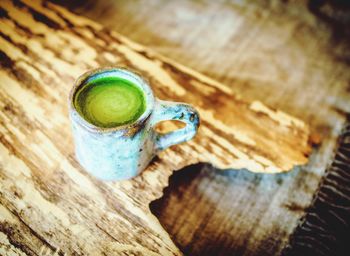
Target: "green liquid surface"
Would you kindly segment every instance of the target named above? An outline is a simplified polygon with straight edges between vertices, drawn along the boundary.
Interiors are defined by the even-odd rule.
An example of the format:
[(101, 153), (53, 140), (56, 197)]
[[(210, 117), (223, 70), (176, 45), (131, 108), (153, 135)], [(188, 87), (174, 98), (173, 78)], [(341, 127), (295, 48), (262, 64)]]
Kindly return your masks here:
[(78, 112), (89, 122), (97, 126), (105, 128), (109, 128), (127, 124), (136, 121), (144, 112), (146, 108), (146, 104), (145, 97), (141, 89), (129, 81), (115, 77), (109, 77), (105, 78), (100, 78), (88, 83), (78, 90), (74, 98), (74, 104)]

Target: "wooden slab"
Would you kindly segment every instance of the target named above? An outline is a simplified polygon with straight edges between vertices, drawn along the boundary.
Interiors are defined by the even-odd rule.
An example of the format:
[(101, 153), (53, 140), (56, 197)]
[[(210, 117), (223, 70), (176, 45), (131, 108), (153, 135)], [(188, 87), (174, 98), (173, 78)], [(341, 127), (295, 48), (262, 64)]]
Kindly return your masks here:
[[(158, 55), (147, 49), (136, 44), (117, 34), (103, 29), (100, 25), (75, 15), (52, 3), (2, 1), (1, 6), (0, 34), (1, 66), (0, 76), (1, 122), (1, 233), (2, 252), (18, 254), (38, 254), (48, 251), (56, 251), (61, 254), (108, 254), (129, 253), (151, 255), (176, 255), (181, 254), (149, 209), (149, 203), (162, 195), (162, 189), (166, 186), (172, 171), (197, 162), (208, 162), (220, 168), (246, 169), (250, 171), (274, 173), (291, 170), (293, 166), (305, 164), (310, 153), (310, 134), (308, 126), (303, 122), (280, 111), (268, 108), (259, 101), (247, 102), (223, 85)], [(104, 65), (126, 65), (137, 69), (150, 79), (156, 96), (162, 99), (188, 102), (194, 105), (200, 112), (202, 123), (199, 134), (193, 141), (174, 147), (160, 155), (142, 175), (130, 181), (110, 183), (99, 181), (88, 175), (79, 166), (75, 159), (67, 111), (67, 96), (74, 79), (88, 69)]]
[[(191, 166), (175, 173), (170, 177), (169, 184), (160, 199), (151, 204), (152, 211), (177, 245), (187, 255), (263, 255), (280, 255), (307, 210), (324, 179), (324, 173), (333, 158), (336, 141), (346, 118), (346, 112), (350, 112), (349, 69), (349, 21), (343, 18), (349, 16), (349, 4), (331, 0), (319, 1), (306, 0), (294, 1), (277, 0), (273, 1), (171, 1), (153, 0), (146, 5), (141, 1), (87, 0), (85, 1), (55, 1), (60, 4), (67, 2), (68, 9), (94, 20), (113, 30), (174, 60), (211, 77), (230, 87), (232, 91), (237, 92), (252, 100), (261, 99), (265, 104), (284, 111), (305, 121), (322, 136), (322, 145), (313, 152), (307, 165), (297, 168), (291, 172), (274, 175), (235, 170), (224, 172), (207, 164)], [(338, 206), (339, 202), (333, 197), (327, 197), (326, 203)], [(345, 185), (341, 182), (333, 185), (339, 189)]]
[(338, 255), (340, 256), (349, 254), (350, 248), (349, 240), (350, 234), (350, 192), (349, 188), (350, 180), (350, 116), (348, 116), (347, 122), (339, 138), (337, 152), (333, 161), (327, 170), (324, 178), (320, 187), (315, 195), (312, 205), (307, 210), (307, 212), (300, 222), (292, 236), (288, 245), (283, 251), (283, 255), (287, 256), (310, 255)]

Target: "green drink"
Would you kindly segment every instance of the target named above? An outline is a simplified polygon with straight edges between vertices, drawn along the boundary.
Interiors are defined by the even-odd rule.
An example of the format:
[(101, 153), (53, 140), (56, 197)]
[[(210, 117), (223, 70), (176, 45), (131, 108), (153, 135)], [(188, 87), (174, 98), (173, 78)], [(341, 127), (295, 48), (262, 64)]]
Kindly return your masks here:
[(104, 78), (99, 78), (82, 86), (76, 93), (74, 97), (74, 104), (78, 112), (89, 122), (99, 127), (110, 128), (134, 122), (142, 115), (146, 108), (146, 101), (143, 92), (139, 87), (128, 81), (117, 77), (108, 77)]

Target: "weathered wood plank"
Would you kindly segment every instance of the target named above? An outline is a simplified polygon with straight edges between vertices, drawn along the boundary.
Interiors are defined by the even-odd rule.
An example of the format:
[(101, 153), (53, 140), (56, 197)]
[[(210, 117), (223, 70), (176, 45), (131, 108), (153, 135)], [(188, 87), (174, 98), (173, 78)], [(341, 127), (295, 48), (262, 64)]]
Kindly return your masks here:
[[(221, 168), (245, 168), (253, 172), (266, 172), (273, 173), (290, 170), (294, 166), (306, 163), (311, 150), (308, 126), (301, 121), (280, 111), (271, 109), (257, 101), (250, 103), (243, 100), (225, 86), (156, 54), (115, 33), (105, 30), (98, 24), (75, 15), (54, 4), (28, 1), (2, 1), (1, 6), (0, 33), (1, 67), (0, 75), (1, 167), (1, 202), (4, 212), (2, 226), (10, 225), (17, 233), (21, 229), (13, 226), (6, 216), (17, 216), (19, 222), (29, 228), (28, 236), (34, 236), (33, 241), (42, 240), (53, 251), (71, 254), (113, 254), (177, 255), (181, 253), (149, 209), (149, 203), (162, 195), (162, 189), (166, 186), (172, 171), (197, 162), (209, 162)], [(156, 95), (160, 98), (192, 103), (201, 112), (202, 126), (195, 140), (172, 148), (162, 153), (141, 176), (129, 181), (114, 183), (98, 181), (84, 172), (75, 160), (67, 112), (67, 95), (75, 77), (92, 67), (119, 64), (131, 66), (149, 77)], [(2, 231), (7, 236), (2, 238), (14, 250), (26, 251), (16, 246), (10, 232)], [(27, 245), (28, 250), (37, 251), (33, 245)], [(26, 245), (26, 240), (19, 239)]]
[(0, 207), (0, 255), (63, 255), (63, 253), (58, 247), (54, 247), (46, 242), (48, 241), (33, 230), (25, 223), (21, 220), (20, 216), (17, 216), (7, 208), (1, 204)]
[(310, 203), (328, 165), (333, 157), (333, 149), (345, 119), (345, 112), (350, 112), (349, 69), (349, 23), (348, 19), (349, 5), (346, 1), (314, 1), (310, 0), (290, 1), (277, 0), (273, 1), (167, 1), (155, 0), (145, 4), (141, 1), (87, 0), (83, 2), (67, 1), (71, 10), (98, 22), (189, 67), (208, 75), (229, 86), (232, 91), (238, 92), (248, 99), (262, 99), (264, 103), (292, 114), (307, 122), (323, 137), (322, 146), (314, 152), (308, 164), (289, 173), (274, 175), (256, 174), (234, 171), (225, 173), (207, 165), (193, 166), (173, 175), (163, 197), (153, 205), (154, 213), (179, 247), (188, 255), (226, 255), (229, 251), (234, 255), (279, 255)]
[[(283, 255), (340, 255), (348, 255), (350, 250), (349, 238), (350, 236), (350, 194), (349, 190), (350, 178), (350, 123), (348, 122), (343, 131), (339, 139), (339, 145), (334, 160), (331, 165), (327, 170), (319, 189), (315, 195), (312, 205), (307, 210), (306, 214), (294, 232), (287, 247), (283, 250)], [(350, 121), (350, 115), (347, 120)]]

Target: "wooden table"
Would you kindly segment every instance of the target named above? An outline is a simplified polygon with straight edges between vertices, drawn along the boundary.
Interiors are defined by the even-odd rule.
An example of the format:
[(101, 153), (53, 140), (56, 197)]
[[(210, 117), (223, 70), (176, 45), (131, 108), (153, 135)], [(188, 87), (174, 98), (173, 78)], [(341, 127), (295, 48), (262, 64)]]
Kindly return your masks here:
[[(178, 247), (185, 253), (202, 255), (215, 253), (223, 255), (230, 253), (250, 255), (279, 254), (285, 246), (319, 185), (327, 164), (332, 157), (337, 137), (346, 120), (344, 113), (349, 109), (349, 95), (344, 90), (348, 75), (345, 71), (346, 66), (325, 57), (320, 58), (322, 71), (307, 63), (308, 55), (303, 59), (306, 64), (289, 75), (283, 74), (283, 69), (289, 70), (302, 55), (294, 55), (303, 46), (290, 44), (278, 51), (278, 40), (259, 57), (276, 56), (286, 61), (280, 69), (254, 69), (256, 59), (249, 65), (244, 62), (254, 55), (240, 53), (251, 47), (254, 53), (261, 52), (252, 42), (257, 35), (265, 35), (269, 30), (269, 24), (264, 24), (242, 44), (248, 44), (249, 48), (242, 47), (238, 54), (224, 60), (212, 58), (220, 63), (224, 71), (236, 60), (235, 69), (228, 73), (235, 78), (231, 81), (224, 79), (232, 88), (226, 86), (161, 56), (115, 33), (105, 30), (99, 24), (75, 15), (56, 5), (25, 1), (12, 3), (5, 0), (1, 14), (1, 63), (3, 69), (1, 75), (1, 241), (1, 252), (17, 254), (43, 254), (56, 252), (60, 254), (132, 254), (157, 255), (180, 254)], [(194, 142), (176, 147), (162, 154), (143, 175), (134, 180), (121, 183), (107, 183), (96, 180), (85, 173), (75, 161), (65, 101), (73, 79), (86, 69), (105, 64), (126, 64), (137, 68), (150, 78), (158, 97), (191, 102), (200, 109), (204, 122), (202, 132)], [(251, 171), (288, 171), (293, 165), (305, 163), (309, 148), (309, 130), (303, 121), (264, 106), (257, 99), (266, 101), (273, 106), (279, 106), (310, 123), (313, 133), (322, 136), (322, 144), (314, 151), (307, 165), (294, 168), (291, 173), (274, 175), (254, 174), (245, 170), (222, 171), (214, 169), (207, 164), (193, 166), (177, 172), (171, 177), (164, 196), (151, 204), (151, 208), (177, 245), (176, 247), (148, 208), (149, 203), (160, 196), (172, 171), (195, 162), (206, 162), (223, 167), (245, 168)], [(208, 139), (217, 134), (216, 140), (228, 139), (230, 150), (216, 149), (217, 142)], [(194, 47), (187, 47), (186, 55), (199, 59)], [(309, 86), (307, 90), (295, 90), (295, 95), (281, 96), (305, 84)], [(257, 7), (246, 12), (255, 15), (257, 21), (267, 13), (260, 15)], [(119, 26), (131, 32), (133, 23), (118, 22)], [(207, 104), (202, 103), (203, 97), (193, 94), (197, 89), (206, 94)], [(241, 15), (242, 31), (247, 30), (249, 25)], [(152, 17), (152, 7), (145, 7), (145, 15)], [(213, 101), (219, 94), (223, 99), (216, 107)], [(233, 156), (237, 148), (248, 156)], [(238, 96), (237, 91), (243, 92), (250, 103)], [(321, 88), (322, 92), (314, 102), (310, 101)], [(318, 52), (312, 47), (308, 53), (314, 57)], [(223, 131), (234, 134), (233, 138), (221, 135)], [(157, 18), (141, 19), (146, 24)], [(186, 95), (180, 93), (190, 89), (192, 94)], [(293, 32), (297, 22), (285, 34)], [(259, 73), (269, 74), (269, 81)], [(216, 11), (224, 12), (225, 8), (217, 7)], [(252, 75), (243, 80), (245, 72)], [(327, 75), (335, 72), (337, 78)], [(243, 63), (236, 62), (239, 55)], [(169, 10), (176, 11), (170, 3)], [(214, 65), (207, 72), (220, 66)], [(151, 38), (145, 33), (143, 38)], [(272, 67), (280, 66), (280, 61)]]
[[(253, 100), (260, 99), (269, 105), (297, 116), (311, 125), (312, 129), (324, 137), (321, 147), (302, 174), (292, 177), (280, 176), (275, 180), (264, 175), (232, 172), (222, 176), (222, 172), (208, 165), (198, 166), (175, 173), (162, 199), (154, 204), (154, 211), (162, 224), (181, 248), (190, 255), (209, 255), (230, 252), (235, 255), (278, 255), (280, 250), (290, 239), (290, 235), (310, 204), (315, 192), (324, 180), (323, 172), (333, 156), (333, 148), (350, 107), (349, 82), (350, 78), (349, 65), (350, 25), (347, 18), (350, 13), (349, 3), (345, 1), (305, 1), (156, 1), (144, 5), (142, 1), (127, 2), (117, 1), (90, 1), (74, 5), (70, 3), (69, 8), (102, 24), (185, 65), (201, 72), (229, 86), (232, 91), (244, 95), (245, 99)], [(343, 183), (338, 180), (329, 182), (336, 189), (343, 188), (343, 193), (347, 194)], [(347, 205), (331, 196), (327, 200), (343, 206)], [(293, 192), (283, 195), (283, 186), (291, 186)], [(208, 201), (214, 189), (220, 199)], [(190, 211), (182, 210), (194, 202), (198, 206)], [(320, 231), (308, 226), (309, 233), (316, 235)], [(303, 235), (309, 240), (301, 239), (305, 246), (310, 243), (310, 236)], [(236, 205), (243, 201), (251, 203), (243, 207)], [(334, 245), (329, 247), (335, 252), (340, 246)], [(188, 177), (188, 170), (194, 173), (192, 177)], [(270, 202), (271, 195), (275, 195), (274, 202)], [(340, 176), (344, 179), (344, 173), (338, 170)], [(309, 251), (298, 255), (311, 255)], [(221, 213), (212, 209), (224, 209)], [(347, 219), (341, 213), (341, 219)], [(270, 223), (272, 215), (274, 224)], [(315, 221), (304, 221), (311, 224)], [(299, 190), (306, 190), (299, 194)]]

